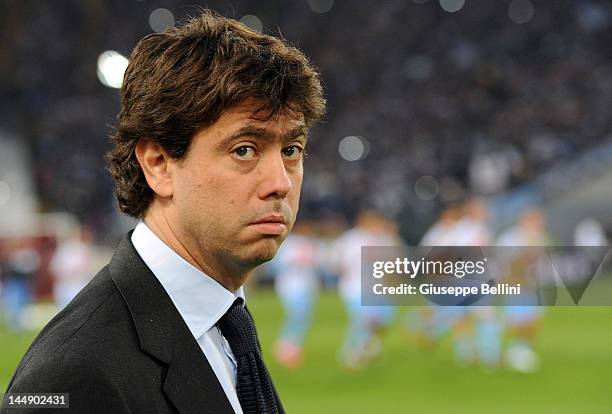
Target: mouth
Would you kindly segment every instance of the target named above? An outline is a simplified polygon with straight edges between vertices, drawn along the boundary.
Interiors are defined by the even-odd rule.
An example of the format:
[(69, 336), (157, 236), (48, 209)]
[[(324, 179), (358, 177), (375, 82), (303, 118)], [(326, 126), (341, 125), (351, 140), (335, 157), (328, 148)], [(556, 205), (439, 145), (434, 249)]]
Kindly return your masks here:
[(284, 234), (287, 230), (287, 220), (283, 215), (279, 214), (272, 214), (253, 222), (248, 225), (257, 232), (264, 235), (280, 235)]

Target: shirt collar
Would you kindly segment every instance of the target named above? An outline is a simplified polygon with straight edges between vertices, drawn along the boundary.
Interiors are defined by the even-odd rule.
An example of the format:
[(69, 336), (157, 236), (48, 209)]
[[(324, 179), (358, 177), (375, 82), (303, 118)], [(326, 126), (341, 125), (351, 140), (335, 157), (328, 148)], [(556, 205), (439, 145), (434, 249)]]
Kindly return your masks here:
[(221, 317), (226, 313), (237, 297), (245, 300), (242, 286), (235, 292), (231, 292), (209, 276), (193, 266), (175, 252), (158, 237), (144, 222), (140, 221), (133, 232), (131, 240), (136, 250), (143, 260), (165, 289), (174, 304), (194, 337), (198, 339), (218, 322)]

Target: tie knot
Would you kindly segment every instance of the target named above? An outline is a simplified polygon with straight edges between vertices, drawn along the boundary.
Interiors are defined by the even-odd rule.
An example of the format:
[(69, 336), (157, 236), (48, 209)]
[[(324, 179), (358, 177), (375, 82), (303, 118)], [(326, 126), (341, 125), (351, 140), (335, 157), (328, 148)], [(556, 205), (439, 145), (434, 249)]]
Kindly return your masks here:
[(259, 353), (255, 328), (251, 317), (243, 305), (243, 298), (237, 298), (228, 310), (219, 320), (217, 324), (222, 334), (228, 342), (235, 356), (238, 357), (246, 353), (253, 352)]

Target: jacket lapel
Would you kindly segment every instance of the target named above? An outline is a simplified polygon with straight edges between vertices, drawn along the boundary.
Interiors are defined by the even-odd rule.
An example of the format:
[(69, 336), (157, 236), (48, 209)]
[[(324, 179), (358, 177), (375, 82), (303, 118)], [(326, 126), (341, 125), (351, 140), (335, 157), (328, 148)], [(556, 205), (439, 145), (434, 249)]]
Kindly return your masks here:
[(177, 310), (162, 286), (142, 260), (130, 242), (131, 232), (120, 243), (110, 263), (110, 274), (128, 307), (137, 331), (141, 349), (148, 354), (168, 365), (168, 370), (163, 383), (163, 391), (181, 414), (200, 413), (234, 413), (232, 408), (211, 366)]

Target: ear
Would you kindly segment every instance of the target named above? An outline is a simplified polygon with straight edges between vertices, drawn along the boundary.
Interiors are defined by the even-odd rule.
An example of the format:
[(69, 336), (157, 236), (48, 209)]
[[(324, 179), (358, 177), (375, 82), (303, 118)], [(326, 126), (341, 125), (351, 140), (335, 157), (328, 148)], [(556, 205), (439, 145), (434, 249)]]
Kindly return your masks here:
[(137, 144), (135, 150), (136, 157), (145, 176), (148, 185), (157, 195), (163, 198), (173, 196), (172, 176), (171, 172), (173, 163), (173, 159), (168, 154), (165, 149), (158, 144), (145, 139), (140, 139)]

